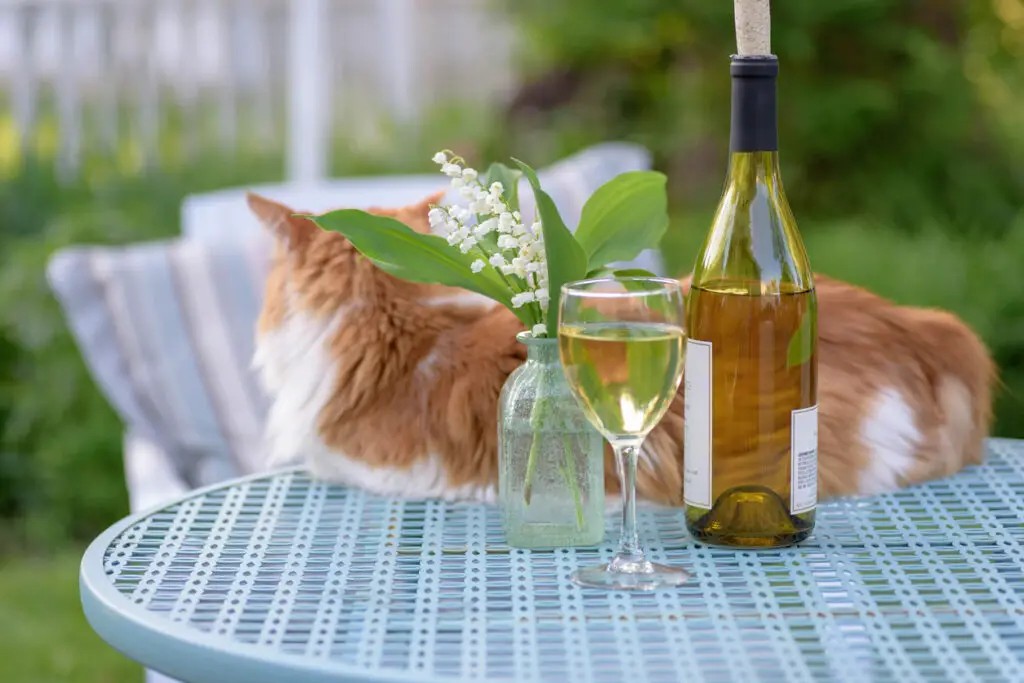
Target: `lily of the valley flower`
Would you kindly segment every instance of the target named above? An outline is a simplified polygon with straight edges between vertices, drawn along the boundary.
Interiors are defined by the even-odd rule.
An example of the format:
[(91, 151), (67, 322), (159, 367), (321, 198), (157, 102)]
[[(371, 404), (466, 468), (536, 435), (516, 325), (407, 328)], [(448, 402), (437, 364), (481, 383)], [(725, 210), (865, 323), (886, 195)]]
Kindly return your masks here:
[(475, 227), (473, 233), (479, 237), (487, 235), (493, 232), (497, 229), (498, 221), (493, 217), (484, 221)]
[(504, 212), (499, 215), (498, 228), (499, 232), (504, 233), (508, 233), (512, 232), (513, 227), (515, 224), (515, 220), (510, 212)]
[(447, 220), (447, 214), (442, 208), (434, 207), (428, 212), (428, 220), (431, 228), (436, 231), (443, 227)]
[[(478, 274), (490, 266), (499, 272), (508, 287), (512, 307), (518, 309), (528, 306), (535, 320), (530, 329), (534, 336), (545, 336), (548, 304), (546, 252), (544, 248), (542, 226), (539, 221), (524, 225), (519, 212), (511, 210), (504, 198), (505, 189), (500, 181), (484, 186), (477, 171), (464, 165), (462, 158), (443, 150), (432, 157), (460, 196), (468, 201), (468, 206), (433, 206), (427, 216), (432, 230), (445, 236), (448, 243), (463, 253), (479, 256), (470, 265), (471, 272)], [(477, 223), (471, 227), (471, 219), (474, 215)]]
[(527, 291), (525, 292), (518, 293), (512, 296), (511, 300), (513, 308), (518, 308), (528, 303), (536, 301), (536, 294), (532, 291)]

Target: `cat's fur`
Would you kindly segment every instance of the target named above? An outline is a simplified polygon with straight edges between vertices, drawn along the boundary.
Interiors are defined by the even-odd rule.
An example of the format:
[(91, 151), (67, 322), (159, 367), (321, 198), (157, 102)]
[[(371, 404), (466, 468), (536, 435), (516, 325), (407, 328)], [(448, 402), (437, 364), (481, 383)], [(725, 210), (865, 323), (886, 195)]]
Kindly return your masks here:
[[(249, 204), (277, 242), (258, 326), (255, 363), (273, 400), (265, 431), (271, 464), (302, 459), (316, 476), (393, 496), (494, 500), (497, 474), (496, 417), (499, 391), (509, 373), (525, 359), (525, 349), (514, 337), (523, 327), (507, 309), (462, 290), (406, 282), (384, 273), (363, 257), (340, 234), (325, 231), (288, 208), (251, 194)], [(980, 462), (989, 428), (995, 368), (983, 343), (958, 318), (946, 312), (898, 306), (860, 288), (819, 275), (816, 280), (819, 309), (819, 498), (884, 492), (956, 472), (968, 464)], [(638, 468), (638, 497), (655, 504), (680, 505), (682, 493), (683, 416), (681, 389), (666, 416), (648, 437)], [(428, 206), (441, 200), (441, 192), (412, 207), (372, 210), (428, 233)], [(609, 450), (606, 471), (606, 490), (617, 494), (619, 485)]]

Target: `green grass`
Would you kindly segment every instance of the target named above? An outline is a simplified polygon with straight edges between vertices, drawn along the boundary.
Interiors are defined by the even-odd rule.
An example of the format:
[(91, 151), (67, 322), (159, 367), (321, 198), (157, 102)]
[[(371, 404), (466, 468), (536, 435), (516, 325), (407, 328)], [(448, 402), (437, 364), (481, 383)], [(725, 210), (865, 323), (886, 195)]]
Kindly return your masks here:
[(78, 569), (81, 552), (67, 549), (46, 557), (12, 557), (0, 559), (0, 624), (3, 635), (0, 639), (0, 658), (3, 683), (142, 683), (142, 669), (107, 645), (90, 628), (83, 615), (79, 598)]

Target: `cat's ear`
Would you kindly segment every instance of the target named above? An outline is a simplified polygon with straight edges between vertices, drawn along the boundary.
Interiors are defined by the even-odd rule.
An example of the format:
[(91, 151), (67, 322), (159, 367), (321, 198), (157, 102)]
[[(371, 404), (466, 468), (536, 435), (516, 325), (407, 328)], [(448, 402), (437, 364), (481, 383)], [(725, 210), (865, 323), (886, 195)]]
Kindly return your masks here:
[(317, 228), (316, 224), (309, 220), (296, 215), (295, 211), (279, 203), (262, 196), (252, 193), (246, 193), (247, 203), (250, 209), (268, 231), (289, 247), (297, 246), (307, 240)]
[(447, 190), (440, 190), (426, 197), (418, 206), (421, 211), (425, 212), (429, 212), (430, 208), (435, 205), (440, 205), (447, 193)]

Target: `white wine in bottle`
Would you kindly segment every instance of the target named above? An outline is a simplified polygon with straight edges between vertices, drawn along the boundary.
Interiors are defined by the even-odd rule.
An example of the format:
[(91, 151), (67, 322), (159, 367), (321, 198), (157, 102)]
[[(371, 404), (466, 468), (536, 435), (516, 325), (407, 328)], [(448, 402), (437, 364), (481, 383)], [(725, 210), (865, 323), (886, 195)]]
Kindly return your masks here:
[(790, 545), (805, 539), (813, 530), (817, 500), (817, 303), (809, 260), (783, 189), (778, 158), (776, 83), (779, 67), (775, 55), (732, 56), (732, 108), (729, 167), (726, 183), (713, 223), (696, 261), (687, 307), (687, 346), (685, 364), (684, 502), (687, 527), (695, 539), (712, 545), (766, 547)]

